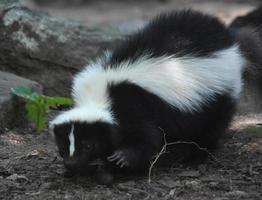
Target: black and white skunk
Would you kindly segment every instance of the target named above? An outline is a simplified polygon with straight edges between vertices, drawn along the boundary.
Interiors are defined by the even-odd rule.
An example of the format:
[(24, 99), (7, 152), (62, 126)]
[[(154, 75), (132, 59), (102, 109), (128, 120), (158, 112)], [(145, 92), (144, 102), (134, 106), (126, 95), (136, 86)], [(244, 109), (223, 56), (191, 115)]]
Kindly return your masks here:
[[(72, 95), (75, 103), (73, 108), (58, 115), (50, 124), (54, 132), (59, 151), (68, 170), (79, 172), (87, 170), (89, 165), (99, 158), (107, 165), (132, 171), (143, 169), (148, 169), (153, 158), (163, 147), (165, 139), (167, 143), (179, 141), (196, 143), (199, 147), (211, 150), (216, 147), (218, 140), (229, 124), (234, 112), (236, 103), (241, 91), (242, 80), (241, 82), (242, 67), (245, 61), (234, 38), (234, 34), (230, 31), (215, 17), (188, 10), (163, 14), (153, 20), (142, 29), (126, 38), (117, 46), (89, 65), (74, 78)], [(184, 159), (194, 159), (203, 154), (195, 145), (181, 144), (173, 146), (172, 153), (175, 157), (179, 155)]]

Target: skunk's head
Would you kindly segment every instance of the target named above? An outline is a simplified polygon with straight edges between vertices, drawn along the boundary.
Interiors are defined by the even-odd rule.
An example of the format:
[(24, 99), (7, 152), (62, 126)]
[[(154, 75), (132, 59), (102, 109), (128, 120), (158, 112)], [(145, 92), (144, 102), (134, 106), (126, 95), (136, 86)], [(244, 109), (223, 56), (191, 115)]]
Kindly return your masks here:
[(101, 116), (99, 118), (96, 112), (96, 117), (92, 116), (90, 111), (86, 111), (85, 109), (77, 108), (70, 110), (65, 112), (59, 115), (51, 122), (50, 126), (53, 131), (58, 149), (58, 151), (62, 158), (63, 158), (65, 167), (70, 171), (79, 173), (87, 171), (97, 160), (104, 160), (112, 150), (114, 133), (116, 133), (116, 126), (112, 123)]

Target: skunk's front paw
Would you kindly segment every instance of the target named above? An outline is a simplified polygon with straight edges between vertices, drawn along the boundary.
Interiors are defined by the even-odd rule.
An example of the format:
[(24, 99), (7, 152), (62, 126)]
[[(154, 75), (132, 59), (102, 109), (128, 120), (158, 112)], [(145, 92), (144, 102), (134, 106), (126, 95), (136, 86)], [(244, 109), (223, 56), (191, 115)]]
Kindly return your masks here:
[(107, 157), (108, 161), (112, 162), (116, 162), (117, 163), (115, 164), (120, 166), (120, 168), (127, 167), (130, 165), (130, 161), (128, 159), (128, 150), (118, 150), (114, 152), (111, 156)]

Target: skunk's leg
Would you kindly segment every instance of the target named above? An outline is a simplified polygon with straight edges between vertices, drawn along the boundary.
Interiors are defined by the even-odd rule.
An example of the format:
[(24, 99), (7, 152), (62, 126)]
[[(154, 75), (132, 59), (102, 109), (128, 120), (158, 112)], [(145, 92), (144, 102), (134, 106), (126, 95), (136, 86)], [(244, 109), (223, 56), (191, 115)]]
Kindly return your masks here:
[(116, 150), (112, 155), (107, 158), (109, 162), (115, 162), (117, 166), (118, 164), (120, 168), (127, 167), (134, 167), (138, 164), (140, 155), (140, 153), (137, 149), (133, 148), (124, 148), (122, 149)]
[[(113, 154), (108, 157), (107, 158), (109, 162), (113, 162), (121, 168), (125, 167), (134, 168), (144, 168), (150, 165), (150, 163), (155, 155), (158, 153), (161, 148), (162, 142), (162, 134), (157, 130), (159, 129), (150, 129), (145, 132), (141, 132), (138, 134), (131, 134), (133, 133), (129, 134), (134, 137), (137, 136), (136, 138), (133, 138), (129, 140), (128, 144), (123, 144), (113, 152)], [(130, 141), (134, 141), (132, 142), (130, 144)]]

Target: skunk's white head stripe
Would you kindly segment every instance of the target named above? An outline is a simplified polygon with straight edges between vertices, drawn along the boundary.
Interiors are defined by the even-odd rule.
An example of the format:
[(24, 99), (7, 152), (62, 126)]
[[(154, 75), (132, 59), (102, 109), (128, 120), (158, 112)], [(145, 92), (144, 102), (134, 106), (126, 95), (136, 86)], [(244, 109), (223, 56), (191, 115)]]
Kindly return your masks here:
[(113, 117), (113, 115), (110, 110), (109, 110), (93, 105), (94, 106), (86, 107), (82, 107), (74, 108), (70, 110), (63, 112), (57, 116), (54, 120), (50, 122), (50, 128), (52, 129), (55, 127), (54, 126), (66, 123), (77, 122), (85, 122), (90, 123), (98, 121), (100, 121), (112, 124), (116, 124), (116, 122)]
[(110, 110), (111, 102), (108, 96), (108, 84), (118, 84), (125, 80), (135, 84), (156, 95), (171, 105), (185, 112), (198, 111), (207, 103), (214, 98), (216, 94), (222, 94), (227, 93), (235, 98), (238, 97), (241, 90), (241, 72), (244, 61), (237, 45), (230, 48), (218, 51), (208, 57), (195, 57), (190, 55), (182, 57), (169, 56), (165, 57), (149, 58), (149, 56), (144, 56), (135, 62), (131, 62), (127, 61), (122, 63), (118, 66), (111, 68), (106, 68), (102, 66), (103, 62), (99, 62), (87, 66), (85, 70), (78, 74), (74, 80), (73, 91), (73, 95), (75, 102), (78, 107), (89, 105), (95, 105), (99, 107), (103, 110)]
[(74, 130), (74, 126), (72, 123), (71, 129), (69, 135), (69, 156), (71, 156), (72, 157), (75, 151), (75, 141)]

